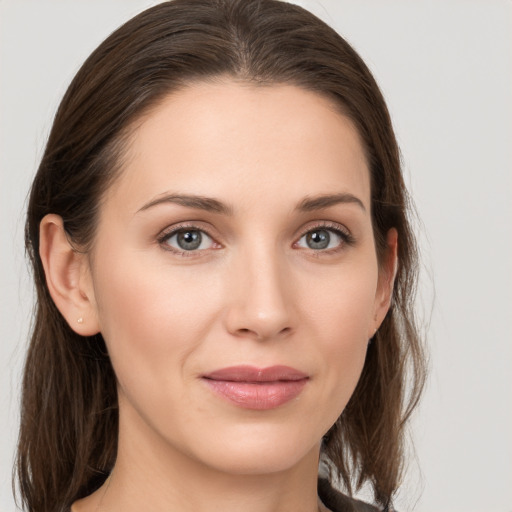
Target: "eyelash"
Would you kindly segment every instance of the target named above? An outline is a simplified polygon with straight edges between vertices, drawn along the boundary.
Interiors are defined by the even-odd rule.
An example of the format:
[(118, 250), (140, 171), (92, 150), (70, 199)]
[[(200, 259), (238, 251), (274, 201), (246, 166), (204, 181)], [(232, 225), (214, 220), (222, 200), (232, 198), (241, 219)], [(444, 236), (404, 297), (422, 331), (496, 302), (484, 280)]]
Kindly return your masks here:
[(339, 246), (329, 249), (319, 249), (321, 250), (308, 249), (316, 256), (334, 254), (340, 252), (347, 246), (353, 246), (355, 243), (355, 239), (348, 230), (339, 224), (327, 221), (320, 221), (312, 226), (310, 226), (302, 232), (294, 246), (305, 236), (309, 233), (322, 230), (334, 233), (342, 240)]
[(157, 241), (163, 249), (183, 257), (194, 257), (204, 250), (197, 250), (193, 251), (181, 250), (169, 246), (166, 242), (173, 236), (181, 232), (192, 231), (197, 231), (205, 234), (216, 244), (220, 246), (215, 240), (213, 236), (204, 228), (193, 224), (181, 224), (164, 230), (157, 238)]
[[(341, 239), (341, 244), (337, 247), (329, 249), (308, 249), (316, 256), (320, 256), (320, 254), (333, 254), (342, 250), (346, 246), (352, 246), (355, 242), (354, 238), (347, 229), (336, 223), (324, 221), (320, 221), (314, 225), (309, 227), (302, 232), (293, 246), (296, 246), (301, 239), (309, 233), (322, 230), (334, 233)], [(205, 234), (217, 245), (221, 247), (211, 234), (205, 228), (192, 224), (181, 224), (165, 230), (157, 237), (158, 244), (165, 250), (183, 257), (194, 257), (206, 249), (198, 250), (180, 250), (169, 246), (166, 242), (173, 236), (181, 232), (192, 231), (198, 231)]]

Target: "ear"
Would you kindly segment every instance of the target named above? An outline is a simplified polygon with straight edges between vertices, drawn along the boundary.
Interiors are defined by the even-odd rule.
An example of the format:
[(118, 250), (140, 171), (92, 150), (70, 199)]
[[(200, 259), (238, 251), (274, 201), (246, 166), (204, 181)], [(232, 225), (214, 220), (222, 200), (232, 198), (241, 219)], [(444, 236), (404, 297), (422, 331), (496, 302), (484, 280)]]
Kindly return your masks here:
[(374, 308), (374, 323), (372, 332), (369, 333), (369, 338), (373, 337), (383, 321), (390, 307), (398, 264), (398, 258), (397, 254), (398, 248), (398, 234), (396, 228), (391, 228), (388, 232), (386, 238), (386, 243), (387, 247), (384, 256), (384, 260), (380, 266), (378, 282)]
[(54, 213), (44, 216), (40, 224), (40, 243), (39, 252), (45, 273), (47, 285), (51, 296), (55, 304), (72, 329), (81, 336), (91, 336), (100, 332), (93, 290), (91, 274), (87, 255), (79, 252), (71, 245), (64, 228), (62, 218)]

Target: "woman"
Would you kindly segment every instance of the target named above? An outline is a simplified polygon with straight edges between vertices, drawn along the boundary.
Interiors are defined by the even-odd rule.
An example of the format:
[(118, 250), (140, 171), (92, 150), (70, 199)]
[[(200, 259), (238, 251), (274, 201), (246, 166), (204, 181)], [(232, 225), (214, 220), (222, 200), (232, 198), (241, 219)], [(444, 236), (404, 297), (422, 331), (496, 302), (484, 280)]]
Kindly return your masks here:
[[(300, 7), (272, 0), (177, 0), (154, 6), (126, 23), (96, 49), (74, 78), (60, 106), (31, 192), (25, 238), (32, 261), (38, 296), (36, 321), (25, 370), (17, 471), (23, 503), (31, 511), (231, 510), (258, 511), (377, 510), (349, 497), (365, 483), (372, 485), (376, 507), (390, 510), (400, 478), (404, 424), (420, 396), (424, 365), (413, 313), (416, 261), (415, 245), (407, 217), (407, 196), (400, 170), (399, 153), (385, 103), (371, 74), (353, 49), (329, 27)], [(319, 458), (328, 475), (317, 482)], [(331, 489), (338, 479), (348, 496)], [(405, 373), (413, 377), (406, 395)]]

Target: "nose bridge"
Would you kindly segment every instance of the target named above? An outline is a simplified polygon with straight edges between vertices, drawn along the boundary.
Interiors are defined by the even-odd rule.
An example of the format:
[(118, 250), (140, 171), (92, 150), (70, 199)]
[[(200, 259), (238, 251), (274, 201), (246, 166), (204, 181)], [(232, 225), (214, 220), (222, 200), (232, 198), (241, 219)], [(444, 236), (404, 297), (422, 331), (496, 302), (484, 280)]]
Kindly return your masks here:
[(234, 333), (254, 336), (260, 339), (269, 338), (288, 331), (292, 328), (291, 309), (289, 283), (286, 278), (286, 266), (283, 257), (274, 245), (268, 241), (264, 243), (255, 243), (240, 249), (236, 263), (236, 270), (233, 276), (232, 298), (230, 302), (229, 321), (229, 330)]

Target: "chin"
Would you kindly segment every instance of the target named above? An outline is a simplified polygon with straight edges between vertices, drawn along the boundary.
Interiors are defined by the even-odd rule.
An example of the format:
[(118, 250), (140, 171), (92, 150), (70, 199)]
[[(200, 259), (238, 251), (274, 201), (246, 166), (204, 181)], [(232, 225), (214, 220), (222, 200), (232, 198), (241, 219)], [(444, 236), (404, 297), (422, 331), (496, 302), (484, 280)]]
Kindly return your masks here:
[(290, 429), (274, 431), (259, 429), (244, 429), (245, 433), (226, 432), (221, 436), (217, 436), (203, 447), (203, 443), (195, 443), (195, 456), (209, 466), (217, 468), (220, 472), (243, 475), (258, 475), (274, 473), (285, 471), (299, 464), (304, 458), (309, 457), (317, 458), (320, 450), (320, 440), (312, 437), (304, 438), (292, 434)]
[(273, 474), (288, 471), (299, 463), (307, 454), (294, 452), (290, 454), (278, 448), (264, 453), (260, 451), (253, 453), (224, 453), (222, 459), (216, 459), (210, 466), (223, 473), (236, 475), (259, 476), (266, 474)]

